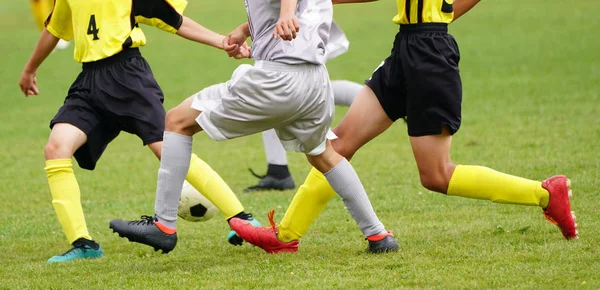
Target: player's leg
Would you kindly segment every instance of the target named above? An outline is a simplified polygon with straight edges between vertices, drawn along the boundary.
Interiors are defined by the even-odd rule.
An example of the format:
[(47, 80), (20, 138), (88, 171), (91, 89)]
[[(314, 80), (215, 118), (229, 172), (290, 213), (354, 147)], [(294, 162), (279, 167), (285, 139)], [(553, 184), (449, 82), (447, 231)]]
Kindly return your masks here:
[[(455, 167), (450, 158), (450, 150), (452, 135), (460, 128), (462, 90), (458, 66), (458, 48), (452, 37), (444, 31), (436, 34), (429, 32), (425, 37), (428, 41), (419, 41), (419, 34), (405, 36), (414, 40), (405, 46), (421, 53), (417, 54), (403, 53), (402, 57), (407, 69), (407, 87), (410, 100), (407, 111), (408, 131), (422, 185), (428, 189), (450, 195), (489, 200), (494, 202), (534, 206), (541, 207), (549, 219), (560, 227), (564, 236), (569, 239), (577, 236), (576, 226), (569, 204), (569, 183), (566, 177), (562, 176), (553, 177), (542, 183), (498, 172), (482, 166), (459, 165)], [(425, 64), (419, 63), (421, 59), (438, 59), (437, 64), (429, 61)], [(422, 66), (435, 65), (438, 69), (423, 70)]]
[[(109, 227), (133, 241), (149, 245), (166, 253), (174, 248), (177, 240), (176, 229), (177, 210), (184, 179), (188, 176), (191, 184), (225, 214), (227, 218), (236, 217), (244, 219), (252, 219), (251, 215), (244, 213), (241, 205), (231, 190), (219, 176), (205, 163), (198, 158), (191, 158), (192, 135), (204, 129), (211, 138), (219, 140), (221, 132), (206, 115), (214, 114), (211, 110), (221, 106), (221, 100), (225, 94), (229, 94), (227, 84), (223, 83), (210, 87), (187, 99), (178, 106), (167, 112), (161, 152), (161, 164), (158, 175), (156, 200), (154, 217), (145, 216), (139, 221), (112, 220)], [(148, 83), (142, 87), (147, 91), (150, 86), (154, 88), (152, 93), (156, 96), (151, 103), (156, 109), (151, 111), (159, 112), (160, 103), (156, 99), (162, 100), (162, 92), (149, 72), (146, 77)], [(139, 126), (156, 126), (158, 118), (154, 117), (147, 120), (139, 120), (135, 123)], [(144, 137), (138, 133), (149, 130), (135, 130), (146, 143), (150, 143), (152, 136)], [(150, 132), (163, 132), (161, 127), (160, 130), (150, 130)]]
[(93, 241), (87, 228), (80, 200), (80, 189), (73, 171), (71, 159), (76, 150), (82, 146), (86, 141), (87, 137), (85, 133), (73, 125), (66, 123), (58, 123), (53, 126), (48, 142), (44, 149), (45, 159), (45, 168), (52, 197), (52, 203), (60, 223), (69, 243), (74, 247), (63, 254), (51, 257), (47, 263), (64, 262), (76, 259), (87, 258), (97, 258), (103, 256), (102, 250), (98, 244)]
[(576, 226), (572, 217), (568, 200), (570, 192), (568, 180), (562, 176), (551, 178), (543, 182), (535, 181), (499, 172), (483, 166), (463, 165), (456, 166), (451, 162), (449, 152), (452, 139), (446, 129), (442, 135), (418, 137), (411, 137), (410, 140), (419, 171), (421, 182), (425, 188), (450, 195), (479, 199), (489, 200), (493, 202), (541, 207), (550, 221), (567, 225), (560, 228), (567, 239), (573, 238), (577, 236)]
[[(190, 165), (185, 179), (197, 190), (216, 206), (223, 214), (227, 220), (235, 217), (242, 218), (251, 222), (259, 227), (260, 223), (249, 214), (245, 213), (242, 204), (232, 190), (216, 171), (215, 171), (205, 162), (195, 154), (191, 154)], [(227, 238), (228, 242), (234, 245), (241, 245), (244, 241), (236, 235), (234, 231), (230, 231)], [(155, 155), (160, 159), (163, 142), (155, 142), (148, 145)], [(157, 209), (160, 206), (154, 205)]]
[(177, 241), (176, 226), (178, 203), (184, 181), (189, 169), (192, 145), (192, 136), (202, 130), (194, 120), (201, 113), (191, 108), (192, 99), (188, 98), (183, 103), (169, 111), (166, 115), (164, 133), (160, 155), (160, 166), (158, 174), (154, 217), (148, 216), (142, 216), (142, 220), (136, 221), (114, 220), (110, 221), (110, 227), (121, 236), (126, 237), (131, 241), (146, 244), (167, 253), (175, 247)]
[(346, 106), (350, 106), (353, 102), (356, 97), (363, 87), (363, 85), (358, 83), (346, 80), (332, 80), (331, 83), (334, 95), (334, 100), (336, 105)]
[(46, 164), (45, 168), (52, 197), (52, 202), (61, 225), (69, 243), (74, 247), (61, 255), (54, 256), (48, 260), (49, 263), (70, 261), (75, 259), (92, 258), (98, 258), (103, 256), (103, 252), (99, 244), (93, 241), (87, 228), (80, 200), (80, 189), (73, 170), (72, 157), (75, 156), (81, 168), (93, 170), (105, 147), (116, 136), (100, 125), (100, 118), (90, 104), (88, 94), (91, 78), (84, 70), (78, 77), (69, 90), (69, 94), (64, 104), (50, 123), (51, 131), (48, 142), (44, 149)]
[(375, 253), (394, 251), (398, 250), (398, 245), (391, 233), (387, 231), (379, 220), (372, 206), (364, 188), (356, 172), (347, 159), (340, 155), (334, 150), (328, 141), (325, 151), (318, 155), (306, 154), (307, 158), (311, 164), (324, 175), (331, 186), (340, 196), (346, 208), (354, 219), (364, 236), (369, 242), (369, 246), (368, 251)]
[[(377, 98), (370, 87), (364, 86), (340, 123), (333, 131), (337, 137), (331, 141), (334, 150), (347, 159), (350, 160), (358, 149), (383, 132), (393, 124), (392, 120), (387, 116)], [(335, 192), (323, 174), (317, 168), (312, 168), (304, 183), (299, 188), (285, 214), (279, 226), (279, 237), (282, 241), (287, 242), (298, 240), (305, 234), (309, 227), (331, 199), (335, 196)]]
[[(325, 178), (343, 199), (347, 207), (359, 225), (366, 237), (377, 236), (380, 241), (389, 235), (375, 214), (358, 177), (352, 167), (345, 158), (335, 152), (330, 142), (324, 140), (335, 137), (328, 133), (334, 105), (331, 101), (331, 92), (328, 86), (321, 90), (315, 89), (307, 84), (321, 86), (316, 76), (323, 76), (323, 81), (329, 85), (327, 74), (323, 67), (323, 71), (312, 71), (296, 78), (300, 80), (307, 79), (311, 82), (304, 81), (295, 87), (298, 92), (312, 91), (317, 94), (310, 96), (311, 102), (302, 103), (303, 114), (293, 122), (277, 128), (279, 137), (284, 141), (284, 147), (305, 152), (309, 161), (321, 172), (326, 172)], [(262, 248), (268, 252), (276, 252), (297, 251), (297, 241), (292, 241), (288, 243), (280, 241), (273, 231), (263, 228), (249, 227), (247, 223), (239, 222), (234, 219), (230, 223), (235, 230), (246, 240)], [(370, 248), (375, 252), (386, 251), (383, 249)], [(324, 100), (316, 105), (314, 100), (320, 98)], [(303, 219), (302, 213), (297, 211), (297, 218)], [(274, 231), (278, 232), (270, 215)], [(303, 205), (296, 208), (311, 210)], [(319, 206), (316, 213), (320, 212), (323, 206)], [(397, 250), (397, 243), (391, 238), (394, 244)], [(290, 223), (295, 223), (296, 219), (291, 219)], [(313, 200), (305, 200), (309, 204)], [(387, 250), (393, 250), (391, 245)], [(332, 198), (327, 197), (325, 202)], [(310, 222), (315, 219), (311, 218)]]
[(245, 189), (244, 192), (249, 192), (265, 190), (280, 190), (293, 189), (295, 186), (294, 180), (289, 171), (287, 158), (285, 149), (283, 147), (274, 129), (271, 129), (266, 131), (262, 132), (262, 136), (267, 163), (268, 166), (266, 175), (262, 176), (258, 175), (252, 171), (253, 174), (260, 179), (258, 184)]

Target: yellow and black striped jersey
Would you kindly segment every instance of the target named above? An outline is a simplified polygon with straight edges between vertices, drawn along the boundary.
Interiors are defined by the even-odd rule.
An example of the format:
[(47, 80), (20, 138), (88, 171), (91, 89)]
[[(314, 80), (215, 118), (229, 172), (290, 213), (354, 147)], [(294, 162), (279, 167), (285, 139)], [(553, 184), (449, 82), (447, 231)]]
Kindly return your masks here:
[(78, 62), (92, 62), (112, 56), (126, 48), (142, 46), (146, 44), (146, 39), (138, 23), (154, 26), (169, 32), (176, 33), (183, 21), (182, 14), (187, 4), (187, 0), (56, 0), (52, 13), (46, 21), (46, 28), (52, 35), (65, 40), (75, 39), (74, 59)]
[(397, 0), (398, 14), (393, 18), (393, 22), (400, 24), (436, 23), (448, 23), (452, 22), (454, 16), (453, 13), (453, 5), (454, 0)]

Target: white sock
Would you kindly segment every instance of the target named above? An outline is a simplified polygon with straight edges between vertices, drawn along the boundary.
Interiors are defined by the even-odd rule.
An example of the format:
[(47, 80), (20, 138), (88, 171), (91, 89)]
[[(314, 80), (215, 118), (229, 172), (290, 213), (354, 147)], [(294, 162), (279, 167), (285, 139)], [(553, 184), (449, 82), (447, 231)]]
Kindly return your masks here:
[(362, 88), (364, 86), (358, 83), (346, 80), (335, 80), (331, 82), (334, 93), (334, 98), (336, 106), (337, 105), (350, 106), (358, 93)]
[(177, 214), (178, 206), (183, 184), (189, 168), (192, 148), (192, 137), (165, 131), (163, 140), (160, 167), (158, 172), (157, 187), (155, 203), (155, 215), (158, 221), (171, 228), (176, 228)]
[(379, 220), (373, 209), (365, 190), (357, 174), (351, 164), (344, 158), (333, 168), (324, 174), (330, 185), (341, 197), (346, 207), (358, 225), (361, 231), (365, 237), (387, 233), (384, 226)]
[(262, 132), (264, 146), (267, 162), (268, 164), (281, 165), (287, 165), (288, 163), (287, 159), (286, 152), (274, 129), (271, 129), (266, 131)]

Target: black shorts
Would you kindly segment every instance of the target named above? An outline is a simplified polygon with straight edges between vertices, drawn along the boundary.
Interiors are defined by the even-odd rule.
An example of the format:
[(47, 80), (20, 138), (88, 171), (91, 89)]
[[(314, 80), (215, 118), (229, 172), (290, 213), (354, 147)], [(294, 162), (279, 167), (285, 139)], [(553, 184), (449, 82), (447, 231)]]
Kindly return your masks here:
[(106, 147), (122, 131), (137, 135), (142, 140), (144, 145), (163, 140), (165, 113), (163, 105), (164, 96), (154, 77), (150, 67), (141, 55), (138, 48), (125, 50), (109, 58), (90, 63), (84, 63), (82, 71), (70, 88), (64, 103), (50, 123), (50, 129), (57, 123), (68, 123), (82, 130), (87, 136), (87, 142), (76, 151), (74, 155), (80, 167), (86, 169), (93, 170)]
[(400, 30), (396, 36), (391, 54), (375, 71), (366, 83), (374, 92), (388, 117), (394, 121), (404, 117), (407, 123), (409, 136), (421, 136), (441, 134), (445, 125), (452, 135), (460, 128), (461, 119), (462, 88), (458, 65), (460, 57), (458, 46), (453, 37), (447, 33), (447, 24), (436, 23), (401, 25)]

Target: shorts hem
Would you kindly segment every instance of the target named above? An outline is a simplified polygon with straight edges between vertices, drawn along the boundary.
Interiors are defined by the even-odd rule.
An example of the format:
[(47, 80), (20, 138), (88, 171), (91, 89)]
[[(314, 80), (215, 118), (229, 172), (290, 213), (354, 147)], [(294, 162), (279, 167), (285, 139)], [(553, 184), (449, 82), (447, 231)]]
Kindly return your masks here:
[(142, 139), (143, 143), (143, 146), (146, 146), (150, 144), (158, 142), (162, 142), (163, 141), (163, 137), (162, 136), (160, 137), (155, 137), (146, 139)]
[(305, 150), (304, 144), (298, 139), (286, 140), (280, 140), (283, 146), (286, 151), (292, 151), (301, 152), (312, 156), (316, 156), (321, 154), (325, 151), (326, 147), (326, 141), (336, 139), (338, 138), (333, 131), (329, 129), (325, 137), (326, 139), (318, 145), (310, 150)]
[(389, 110), (382, 101), (381, 97), (378, 95), (373, 87), (370, 83), (370, 80), (366, 80), (368, 81), (365, 81), (365, 85), (371, 89), (376, 97), (379, 103), (387, 117), (394, 122), (401, 118), (403, 117), (401, 116), (393, 116)]
[(87, 137), (91, 133), (92, 129), (90, 126), (86, 126), (70, 120), (64, 119), (52, 119), (50, 123), (50, 129), (52, 130), (54, 126), (55, 125), (59, 123), (65, 123), (73, 126), (81, 130)]
[(444, 126), (448, 127), (449, 131), (450, 131), (450, 135), (454, 135), (458, 130), (459, 128), (456, 126), (452, 126), (446, 123), (443, 123), (441, 127), (438, 129), (429, 130), (417, 131), (410, 131), (409, 129), (408, 135), (411, 137), (418, 137), (429, 136), (438, 135), (442, 134), (442, 131)]
[(210, 111), (207, 112), (202, 112), (196, 119), (196, 121), (200, 126), (206, 133), (210, 138), (216, 141), (222, 141), (230, 139), (226, 137), (210, 119), (209, 113)]

